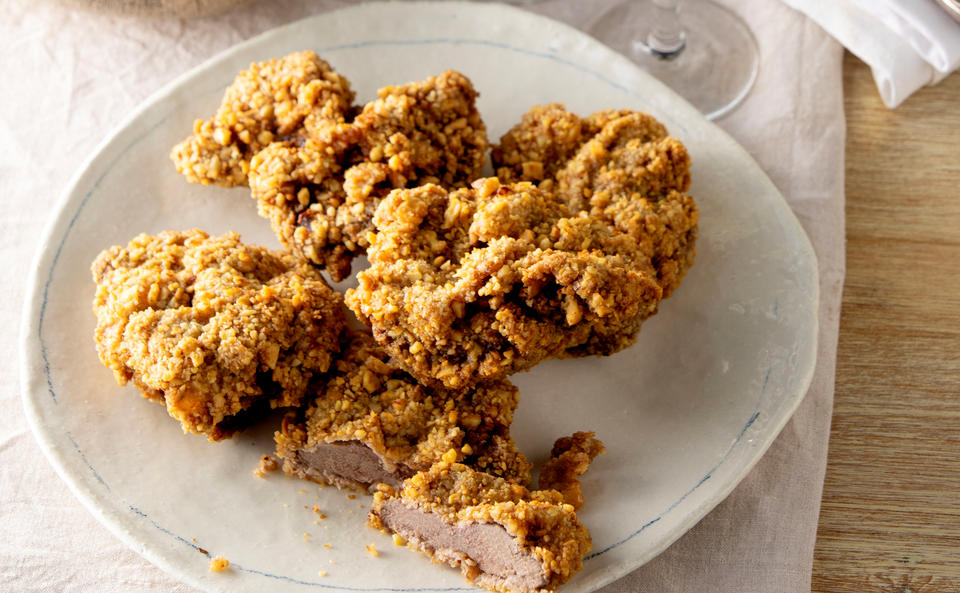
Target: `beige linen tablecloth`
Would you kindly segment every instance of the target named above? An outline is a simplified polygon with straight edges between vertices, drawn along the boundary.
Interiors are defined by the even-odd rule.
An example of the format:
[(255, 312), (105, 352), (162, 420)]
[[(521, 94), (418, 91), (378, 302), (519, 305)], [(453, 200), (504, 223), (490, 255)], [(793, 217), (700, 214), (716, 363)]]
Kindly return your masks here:
[[(0, 54), (3, 64), (0, 97), (0, 251), (6, 271), (0, 294), (0, 324), (6, 329), (0, 342), (0, 514), (0, 590), (15, 592), (192, 592), (127, 548), (85, 510), (47, 463), (28, 428), (20, 400), (18, 334), (25, 283), (43, 231), (70, 177), (103, 139), (145, 98), (176, 76), (229, 46), (280, 24), (346, 4), (334, 1), (257, 2), (208, 20), (136, 19), (77, 12), (49, 2), (8, 0), (0, 5)], [(813, 23), (776, 0), (746, 0), (735, 5), (757, 34), (762, 54), (759, 80), (744, 105), (719, 123), (746, 147), (781, 190), (810, 236), (819, 258), (821, 289), (819, 360), (813, 384), (800, 408), (765, 457), (732, 495), (662, 555), (604, 591), (619, 592), (805, 593), (810, 590), (810, 576), (832, 403), (836, 342), (844, 262), (843, 185), (844, 123), (841, 92), (841, 48)], [(550, 0), (532, 5), (532, 10), (582, 27), (607, 1)]]

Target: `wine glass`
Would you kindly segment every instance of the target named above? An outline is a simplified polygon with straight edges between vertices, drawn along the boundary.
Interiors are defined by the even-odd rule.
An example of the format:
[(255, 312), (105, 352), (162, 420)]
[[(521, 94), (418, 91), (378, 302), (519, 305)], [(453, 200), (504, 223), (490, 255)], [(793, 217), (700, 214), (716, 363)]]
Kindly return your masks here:
[(746, 24), (729, 10), (709, 0), (658, 0), (626, 0), (600, 15), (587, 29), (594, 37), (631, 59), (686, 99), (712, 120), (725, 115), (741, 102), (754, 84), (759, 66), (759, 52), (755, 38)]

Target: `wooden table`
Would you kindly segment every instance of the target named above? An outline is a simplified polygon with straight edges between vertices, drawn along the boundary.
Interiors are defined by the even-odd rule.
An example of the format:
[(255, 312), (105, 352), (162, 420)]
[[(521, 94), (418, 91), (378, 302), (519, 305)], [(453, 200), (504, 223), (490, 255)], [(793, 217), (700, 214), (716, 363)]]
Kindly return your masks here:
[(840, 328), (835, 401), (827, 467), (813, 571), (814, 593), (960, 593), (960, 72), (936, 86), (919, 91), (894, 112), (883, 107), (868, 67), (848, 53), (844, 61), (844, 91), (847, 122), (846, 167), (847, 265)]

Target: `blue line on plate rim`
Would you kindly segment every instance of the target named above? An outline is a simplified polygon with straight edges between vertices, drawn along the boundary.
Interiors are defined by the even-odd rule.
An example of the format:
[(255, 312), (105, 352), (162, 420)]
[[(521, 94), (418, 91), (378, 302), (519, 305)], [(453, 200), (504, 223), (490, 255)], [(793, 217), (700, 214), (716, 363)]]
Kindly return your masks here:
[(85, 194), (69, 222), (55, 253), (43, 290), (41, 305), (38, 322), (37, 335), (40, 345), (46, 381), (53, 403), (58, 404), (52, 380), (50, 364), (47, 354), (46, 344), (43, 335), (44, 323), (50, 288), (55, 270), (58, 263), (67, 238), (71, 232), (79, 216), (94, 193), (99, 187), (103, 180), (113, 167), (127, 152), (131, 148), (139, 142), (168, 119), (169, 114), (146, 130), (139, 136), (127, 144), (109, 164), (106, 169), (97, 179), (89, 191)]
[(737, 437), (716, 465), (712, 468), (691, 488), (659, 515), (650, 520), (628, 536), (596, 552), (591, 553), (584, 557), (584, 561), (590, 560), (608, 552), (638, 535), (674, 509), (711, 477), (714, 472), (724, 463), (736, 446), (742, 439), (744, 435), (753, 423), (757, 420), (760, 415), (760, 411), (755, 411), (741, 430)]
[(281, 575), (277, 575), (254, 569), (245, 568), (231, 563), (230, 567), (235, 567), (243, 571), (274, 579), (287, 581), (297, 584), (337, 590), (362, 591), (366, 592), (377, 591), (402, 592), (438, 592), (461, 591), (476, 591), (475, 588), (458, 587), (438, 588), (393, 588), (389, 587), (379, 588), (366, 588), (327, 584), (313, 581), (305, 581)]
[[(133, 147), (169, 119), (173, 112), (169, 112), (125, 146), (109, 164), (80, 202), (76, 210), (70, 219), (58, 245), (44, 285), (37, 332), (48, 390), (54, 404), (58, 404), (52, 378), (43, 331), (50, 286), (65, 243), (81, 213), (106, 176), (112, 171), (113, 167)], [(322, 52), (333, 52), (365, 47), (399, 45), (485, 45), (556, 62), (592, 76), (614, 88), (643, 101), (644, 97), (594, 71), (550, 53), (532, 51), (489, 40), (455, 39), (439, 39), (418, 40), (368, 41), (327, 47), (316, 50)], [(758, 410), (750, 418), (728, 450), (717, 464), (687, 492), (659, 515), (625, 538), (585, 557), (585, 561), (595, 558), (625, 543), (665, 516), (710, 478), (713, 473), (723, 464), (749, 428), (759, 416)], [(249, 573), (304, 585), (332, 589), (359, 591), (425, 592), (472, 591), (472, 588), (357, 588), (300, 580), (234, 564), (236, 569)], [(133, 505), (128, 505), (131, 512), (147, 520), (158, 530), (195, 549), (200, 547), (157, 523), (144, 512)], [(67, 433), (68, 438), (95, 478), (109, 490), (106, 483), (89, 462), (77, 442)], [(686, 132), (681, 121), (675, 124)], [(764, 384), (769, 376), (769, 369)]]
[(111, 490), (109, 486), (97, 471), (93, 467), (69, 431), (68, 430), (65, 434), (73, 446), (95, 478), (109, 491)]
[(155, 528), (168, 535), (173, 537), (182, 543), (191, 547), (199, 551), (203, 551), (200, 546), (165, 528), (149, 517), (149, 515), (134, 505), (128, 505), (128, 507), (132, 512), (141, 517), (146, 519), (152, 523)]

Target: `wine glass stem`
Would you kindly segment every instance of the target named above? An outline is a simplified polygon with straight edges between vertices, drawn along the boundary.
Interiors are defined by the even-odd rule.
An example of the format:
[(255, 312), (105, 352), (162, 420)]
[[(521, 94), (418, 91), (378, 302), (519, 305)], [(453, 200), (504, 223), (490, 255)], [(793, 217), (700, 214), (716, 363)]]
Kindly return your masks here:
[(678, 56), (685, 48), (686, 35), (679, 19), (679, 0), (650, 0), (654, 6), (652, 27), (643, 50), (661, 59), (672, 59)]

